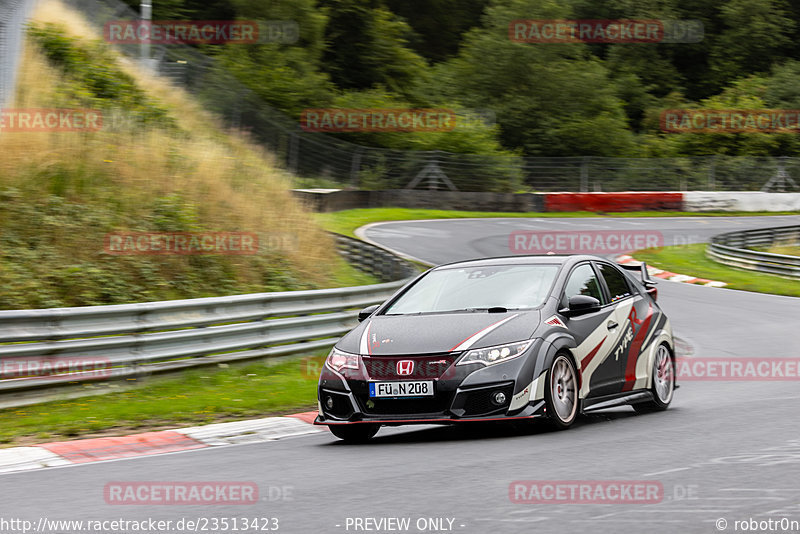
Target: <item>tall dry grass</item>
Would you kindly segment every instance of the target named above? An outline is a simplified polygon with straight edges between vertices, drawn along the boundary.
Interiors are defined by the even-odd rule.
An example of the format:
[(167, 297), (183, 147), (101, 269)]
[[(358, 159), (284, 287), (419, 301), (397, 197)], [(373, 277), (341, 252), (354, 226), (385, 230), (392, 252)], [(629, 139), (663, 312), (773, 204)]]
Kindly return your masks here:
[[(292, 247), (270, 252), (274, 269), (290, 269), (289, 278), (306, 282), (311, 286), (324, 286), (333, 282), (335, 257), (333, 241), (315, 223), (310, 213), (291, 196), (289, 176), (276, 167), (273, 157), (243, 135), (222, 130), (217, 120), (182, 90), (144, 72), (120, 57), (118, 65), (166, 109), (179, 127), (175, 130), (136, 127), (124, 117), (104, 117), (104, 128), (96, 132), (71, 133), (65, 132), (0, 132), (0, 190), (11, 191), (14, 202), (45, 203), (55, 195), (67, 203), (105, 212), (97, 225), (59, 235), (58, 226), (47, 225), (47, 241), (56, 253), (80, 262), (102, 261), (104, 268), (114, 268), (102, 254), (104, 235), (110, 231), (142, 230), (153, 217), (154, 206), (163, 198), (178, 199), (180, 211), (188, 213), (198, 231), (244, 231), (266, 236), (277, 234), (293, 236)], [(71, 82), (47, 62), (41, 52), (30, 41), (24, 53), (14, 108), (60, 107), (71, 102), (60, 89)], [(34, 21), (62, 23), (69, 34), (84, 39), (99, 38), (82, 18), (55, 0), (40, 3)], [(253, 290), (265, 277), (263, 261), (252, 261), (247, 257), (230, 257), (228, 267), (243, 289)], [(154, 268), (163, 270), (167, 279), (171, 272), (183, 272), (192, 260), (185, 257), (153, 257)], [(16, 214), (12, 211), (0, 209), (0, 233)]]

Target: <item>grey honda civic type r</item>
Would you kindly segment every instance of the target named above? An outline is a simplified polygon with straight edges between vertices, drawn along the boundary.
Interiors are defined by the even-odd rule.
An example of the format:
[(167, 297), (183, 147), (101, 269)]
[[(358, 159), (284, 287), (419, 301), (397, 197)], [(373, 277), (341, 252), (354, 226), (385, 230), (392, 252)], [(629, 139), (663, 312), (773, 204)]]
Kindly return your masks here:
[(318, 385), (319, 414), (314, 424), (325, 425), (340, 439), (356, 442), (371, 439), (383, 425), (442, 424), (544, 418), (557, 429), (569, 428), (582, 412), (627, 404), (639, 412), (666, 410), (676, 387), (674, 345), (670, 322), (656, 302), (657, 290), (644, 265), (624, 268), (601, 257), (585, 255), (548, 255), (493, 258), (440, 265), (419, 275), (382, 304), (366, 308), (359, 313), (360, 324), (341, 339), (327, 356)]

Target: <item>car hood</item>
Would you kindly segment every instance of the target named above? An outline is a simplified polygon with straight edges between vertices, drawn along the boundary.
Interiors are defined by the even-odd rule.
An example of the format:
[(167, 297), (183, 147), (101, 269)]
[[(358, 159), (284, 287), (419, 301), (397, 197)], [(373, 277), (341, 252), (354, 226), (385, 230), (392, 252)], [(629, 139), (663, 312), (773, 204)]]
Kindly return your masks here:
[(367, 319), (356, 328), (342, 338), (336, 346), (344, 352), (379, 355), (403, 355), (440, 353), (465, 350), (469, 348), (478, 348), (529, 339), (540, 322), (540, 313), (537, 309), (502, 313), (476, 312), (402, 316), (374, 316)]

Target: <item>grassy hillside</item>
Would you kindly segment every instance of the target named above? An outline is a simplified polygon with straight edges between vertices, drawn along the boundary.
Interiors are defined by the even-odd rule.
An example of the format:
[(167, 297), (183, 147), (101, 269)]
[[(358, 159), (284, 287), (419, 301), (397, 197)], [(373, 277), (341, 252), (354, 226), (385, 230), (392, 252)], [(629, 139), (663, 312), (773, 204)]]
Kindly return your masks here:
[[(267, 154), (241, 134), (224, 131), (211, 116), (181, 90), (144, 73), (109, 49), (76, 14), (49, 0), (41, 3), (29, 33), (14, 108), (89, 108), (103, 111), (103, 127), (98, 131), (66, 132), (1, 132), (0, 141), (0, 309), (95, 305), (268, 291), (302, 289), (368, 282), (372, 280), (354, 273), (335, 256), (333, 242), (289, 193), (289, 181)], [(218, 232), (256, 232), (262, 241), (255, 256), (117, 256), (104, 253), (104, 239), (109, 232)]]

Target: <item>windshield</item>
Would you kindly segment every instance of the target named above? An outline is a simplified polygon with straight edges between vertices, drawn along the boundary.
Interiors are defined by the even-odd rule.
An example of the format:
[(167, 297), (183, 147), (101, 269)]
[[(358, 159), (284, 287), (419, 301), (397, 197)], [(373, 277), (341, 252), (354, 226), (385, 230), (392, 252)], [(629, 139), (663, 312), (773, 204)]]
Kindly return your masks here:
[(546, 298), (558, 270), (558, 265), (496, 265), (483, 267), (449, 268), (434, 270), (420, 280), (387, 309), (386, 314), (393, 315), (465, 311), (484, 311), (494, 308), (519, 309), (527, 309), (539, 307)]

